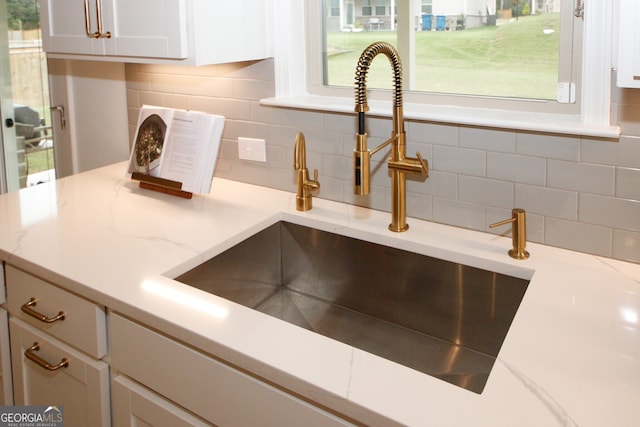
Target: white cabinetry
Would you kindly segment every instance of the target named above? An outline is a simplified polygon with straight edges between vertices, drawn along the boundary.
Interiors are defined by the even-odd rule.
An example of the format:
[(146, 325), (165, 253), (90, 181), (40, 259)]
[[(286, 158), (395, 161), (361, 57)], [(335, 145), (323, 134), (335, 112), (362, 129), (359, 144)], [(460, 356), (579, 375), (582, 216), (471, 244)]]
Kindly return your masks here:
[(51, 405), (64, 406), (64, 423), (71, 426), (110, 427), (109, 368), (106, 363), (93, 359), (17, 319), (11, 317), (10, 324), (15, 404), (46, 406)]
[(351, 425), (346, 421), (315, 406), (204, 354), (116, 314), (111, 314), (110, 320), (111, 365), (114, 373), (125, 375), (208, 422), (218, 425), (233, 426), (339, 426)]
[(144, 425), (159, 427), (210, 427), (214, 425), (205, 422), (173, 404), (169, 401), (122, 375), (118, 375), (112, 382), (113, 425), (121, 427), (133, 427)]
[(106, 337), (106, 316), (104, 308), (59, 288), (41, 279), (9, 265), (5, 265), (10, 335), (14, 404), (19, 405), (63, 405), (65, 425), (110, 427), (109, 365), (99, 359), (107, 354)]
[(619, 87), (640, 88), (640, 5), (638, 0), (620, 0), (619, 5), (619, 29), (618, 52), (618, 65), (617, 84)]
[(8, 315), (5, 309), (0, 308), (0, 405), (13, 405), (12, 380), (10, 358), (10, 349), (8, 323)]
[(164, 62), (197, 65), (260, 59), (271, 56), (271, 43), (267, 0), (240, 0), (236, 1), (206, 0), (84, 0), (84, 3), (76, 0), (40, 0), (40, 8), (44, 50), (55, 57), (86, 57), (90, 59), (149, 63)]
[[(10, 349), (8, 323), (8, 314), (6, 310), (0, 307), (0, 405), (13, 405), (12, 380), (10, 358)], [(6, 299), (6, 295), (4, 271), (4, 264), (0, 261), (0, 306), (4, 305)]]

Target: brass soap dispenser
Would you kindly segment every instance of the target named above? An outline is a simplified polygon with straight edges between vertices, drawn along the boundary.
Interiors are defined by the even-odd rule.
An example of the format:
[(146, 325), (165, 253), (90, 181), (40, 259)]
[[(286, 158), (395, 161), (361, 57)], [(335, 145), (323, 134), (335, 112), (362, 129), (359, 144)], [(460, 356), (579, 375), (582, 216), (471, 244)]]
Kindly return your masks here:
[(513, 249), (509, 250), (508, 253), (513, 259), (523, 260), (529, 258), (529, 252), (525, 250), (526, 244), (526, 213), (524, 209), (516, 208), (512, 210), (512, 218), (492, 224), (488, 227), (492, 228), (507, 224), (512, 223), (512, 235)]

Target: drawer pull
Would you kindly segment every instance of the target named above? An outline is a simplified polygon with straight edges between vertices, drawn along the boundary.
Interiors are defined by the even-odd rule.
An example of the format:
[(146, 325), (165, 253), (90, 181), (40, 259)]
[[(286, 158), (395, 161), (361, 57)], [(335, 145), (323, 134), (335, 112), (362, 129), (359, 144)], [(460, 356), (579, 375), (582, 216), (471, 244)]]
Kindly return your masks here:
[(26, 350), (24, 354), (27, 358), (35, 363), (41, 367), (49, 371), (56, 371), (64, 367), (68, 367), (69, 364), (67, 359), (63, 358), (58, 364), (52, 365), (35, 354), (35, 352), (39, 350), (39, 345), (36, 341), (30, 348)]
[(28, 302), (21, 306), (21, 310), (25, 313), (43, 322), (48, 324), (53, 323), (59, 320), (62, 321), (65, 317), (65, 312), (61, 311), (54, 317), (48, 317), (36, 311), (32, 307), (36, 306), (37, 301), (35, 298), (31, 298)]

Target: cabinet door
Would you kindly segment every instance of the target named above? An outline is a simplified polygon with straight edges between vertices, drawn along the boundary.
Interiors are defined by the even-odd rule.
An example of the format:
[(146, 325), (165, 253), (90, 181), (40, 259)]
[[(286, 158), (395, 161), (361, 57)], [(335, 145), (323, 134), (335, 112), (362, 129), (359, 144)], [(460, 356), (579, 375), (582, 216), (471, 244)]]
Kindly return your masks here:
[[(102, 427), (110, 427), (109, 369), (106, 363), (93, 359), (17, 319), (10, 318), (10, 333), (12, 368), (14, 387), (14, 400), (16, 405), (60, 406), (64, 407), (64, 417), (65, 425), (73, 426)], [(29, 359), (28, 354), (38, 357), (44, 362), (54, 366), (66, 359), (69, 365), (52, 371)], [(33, 348), (37, 343), (38, 349)]]
[(113, 425), (121, 427), (151, 426), (158, 427), (209, 427), (214, 426), (203, 421), (173, 404), (169, 401), (124, 376), (119, 375), (112, 382)]
[(636, 0), (620, 0), (619, 6), (620, 10), (619, 21), (618, 62), (617, 84), (619, 87), (640, 88), (640, 6)]
[(302, 425), (309, 427), (349, 426), (353, 424), (312, 404), (195, 350), (113, 313), (110, 317), (111, 348), (111, 366), (113, 370), (131, 378), (207, 421), (221, 426), (261, 426), (296, 427)]
[(0, 308), (0, 405), (13, 405), (12, 380), (10, 358), (10, 349), (8, 323), (8, 315), (5, 309)]
[(103, 0), (103, 8), (104, 32), (108, 31), (113, 35), (105, 41), (105, 51), (106, 55), (182, 59), (187, 57), (187, 38), (186, 5), (184, 0)]
[(95, 0), (87, 0), (89, 21), (85, 20), (85, 10), (82, 1), (74, 0), (39, 0), (43, 43), (43, 47), (46, 52), (79, 54), (104, 55), (104, 38), (92, 38), (87, 35), (87, 23), (90, 32), (95, 33), (97, 29), (97, 12)]

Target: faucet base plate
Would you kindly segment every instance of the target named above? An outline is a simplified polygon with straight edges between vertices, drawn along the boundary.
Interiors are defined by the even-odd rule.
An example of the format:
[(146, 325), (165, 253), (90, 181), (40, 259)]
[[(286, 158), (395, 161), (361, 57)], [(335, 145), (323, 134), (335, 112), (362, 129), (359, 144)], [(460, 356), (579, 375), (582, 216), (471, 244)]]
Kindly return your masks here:
[(408, 230), (409, 229), (409, 225), (407, 224), (401, 227), (396, 226), (393, 224), (389, 224), (389, 230), (395, 232), (403, 232)]

